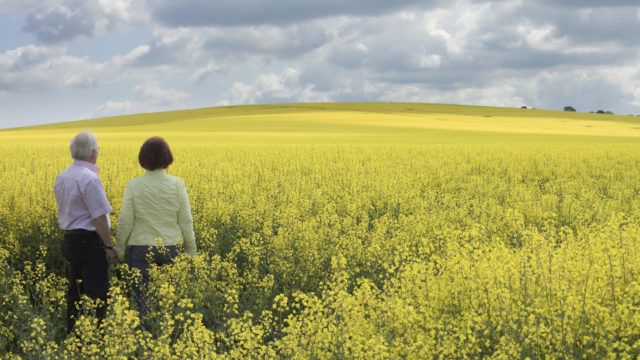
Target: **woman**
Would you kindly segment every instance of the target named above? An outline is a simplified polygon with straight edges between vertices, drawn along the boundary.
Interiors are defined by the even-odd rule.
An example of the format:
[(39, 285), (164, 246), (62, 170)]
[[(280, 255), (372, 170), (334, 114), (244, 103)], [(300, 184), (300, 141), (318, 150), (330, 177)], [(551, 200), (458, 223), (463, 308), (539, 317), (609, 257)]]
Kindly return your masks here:
[(130, 267), (139, 269), (142, 276), (140, 287), (134, 289), (138, 308), (143, 316), (147, 313), (144, 298), (145, 289), (149, 279), (149, 268), (151, 264), (161, 265), (170, 264), (178, 254), (177, 245), (183, 244), (185, 252), (190, 255), (196, 255), (196, 247), (189, 201), (184, 182), (179, 178), (167, 175), (166, 170), (173, 162), (173, 155), (166, 141), (160, 137), (152, 137), (145, 141), (140, 150), (138, 158), (140, 164), (146, 171), (144, 175), (130, 181), (126, 186), (116, 233), (117, 242), (116, 250), (120, 259), (125, 259)]

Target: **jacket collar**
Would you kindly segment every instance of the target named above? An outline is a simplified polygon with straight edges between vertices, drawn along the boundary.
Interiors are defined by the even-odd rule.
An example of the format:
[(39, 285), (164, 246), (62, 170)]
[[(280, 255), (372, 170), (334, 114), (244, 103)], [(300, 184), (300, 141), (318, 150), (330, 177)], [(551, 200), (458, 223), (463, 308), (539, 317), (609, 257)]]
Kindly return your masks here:
[(74, 160), (73, 165), (78, 166), (89, 169), (91, 171), (96, 174), (100, 173), (99, 172), (99, 170), (97, 166), (96, 165), (86, 161), (80, 160)]

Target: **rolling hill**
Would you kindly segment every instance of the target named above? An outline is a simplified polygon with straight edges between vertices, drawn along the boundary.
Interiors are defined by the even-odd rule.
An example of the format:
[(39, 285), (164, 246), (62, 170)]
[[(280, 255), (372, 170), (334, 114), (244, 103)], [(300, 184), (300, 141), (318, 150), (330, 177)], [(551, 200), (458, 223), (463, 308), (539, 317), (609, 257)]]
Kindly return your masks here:
[(70, 133), (84, 129), (90, 129), (100, 135), (117, 139), (140, 138), (154, 133), (169, 137), (179, 136), (218, 142), (343, 142), (424, 143), (516, 141), (571, 141), (636, 142), (640, 140), (640, 121), (638, 117), (540, 110), (454, 105), (410, 103), (300, 103), (296, 104), (252, 105), (218, 107), (131, 115), (51, 124), (4, 130), (0, 132), (0, 138), (32, 138), (42, 141), (67, 137)]

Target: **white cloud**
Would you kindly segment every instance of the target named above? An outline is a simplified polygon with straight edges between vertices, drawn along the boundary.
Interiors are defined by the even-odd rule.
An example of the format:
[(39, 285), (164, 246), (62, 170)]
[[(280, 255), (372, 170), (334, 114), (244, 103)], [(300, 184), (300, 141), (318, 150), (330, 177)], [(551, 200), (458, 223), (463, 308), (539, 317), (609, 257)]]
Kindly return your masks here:
[(559, 38), (555, 36), (555, 27), (549, 24), (539, 26), (529, 23), (517, 25), (517, 33), (525, 42), (529, 47), (536, 50), (551, 51), (560, 51), (568, 46), (568, 42), (566, 38)]
[(196, 31), (188, 29), (156, 29), (154, 39), (148, 43), (137, 47), (127, 54), (115, 57), (113, 60), (119, 64), (134, 67), (152, 67), (161, 66), (180, 67), (186, 64), (193, 64), (203, 60), (205, 56), (202, 36)]
[(180, 106), (189, 98), (189, 94), (183, 91), (167, 87), (164, 86), (157, 81), (147, 81), (135, 87), (135, 91), (138, 96), (145, 100), (146, 103), (163, 108), (170, 108), (174, 106)]
[(129, 23), (136, 21), (140, 21), (147, 20), (147, 15), (143, 8), (142, 3), (138, 0), (98, 0), (98, 7), (105, 16), (106, 18), (115, 19), (120, 22)]
[(213, 75), (223, 76), (228, 72), (228, 68), (220, 65), (213, 61), (211, 61), (190, 75), (189, 79), (198, 83), (202, 82), (208, 78)]
[(140, 58), (149, 53), (151, 49), (150, 45), (145, 44), (136, 47), (126, 54), (114, 56), (110, 61), (111, 64), (118, 67), (122, 67), (130, 65)]
[(84, 118), (92, 118), (123, 115), (132, 113), (136, 111), (136, 106), (133, 102), (127, 101), (114, 101), (110, 100), (98, 106), (89, 114)]
[(190, 98), (189, 94), (183, 91), (165, 86), (158, 82), (154, 81), (147, 81), (135, 86), (132, 98), (128, 100), (109, 100), (94, 108), (93, 111), (86, 115), (85, 118), (91, 118), (121, 115), (135, 113), (161, 111), (185, 108)]
[(417, 58), (416, 67), (426, 69), (436, 69), (440, 67), (441, 63), (441, 56), (436, 54), (420, 54)]
[(100, 77), (103, 66), (92, 62), (85, 58), (67, 55), (65, 49), (61, 48), (29, 45), (0, 54), (0, 89), (15, 91), (42, 91), (53, 90), (68, 87), (87, 87), (95, 85)]
[(311, 85), (305, 85), (300, 82), (300, 72), (292, 68), (288, 68), (279, 74), (269, 73), (258, 76), (254, 83), (250, 85), (242, 82), (236, 82), (224, 96), (218, 105), (261, 103), (282, 103), (300, 101), (325, 101), (328, 99), (318, 94), (314, 93)]
[(490, 3), (475, 4), (464, 1), (452, 2), (448, 7), (437, 8), (427, 12), (420, 13), (417, 19), (421, 31), (425, 31), (428, 36), (439, 39), (445, 43), (447, 53), (453, 56), (463, 56), (468, 49), (478, 46), (474, 38), (481, 32), (480, 26), (486, 22), (491, 22), (493, 18), (498, 17), (501, 12), (505, 11), (503, 7), (504, 3), (497, 5)]

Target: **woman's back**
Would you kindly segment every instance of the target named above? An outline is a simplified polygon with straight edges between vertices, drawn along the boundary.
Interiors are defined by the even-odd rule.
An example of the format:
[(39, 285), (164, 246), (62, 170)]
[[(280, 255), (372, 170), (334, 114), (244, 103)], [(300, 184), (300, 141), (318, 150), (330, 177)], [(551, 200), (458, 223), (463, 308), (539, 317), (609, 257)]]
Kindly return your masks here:
[(142, 176), (132, 180), (128, 183), (125, 193), (116, 235), (120, 243), (124, 241), (127, 246), (140, 245), (155, 246), (162, 246), (176, 245), (184, 243), (186, 253), (195, 254), (195, 244), (192, 226), (192, 220), (188, 197), (183, 180), (176, 177), (167, 175), (163, 169), (158, 170), (148, 171)]
[(129, 184), (134, 206), (134, 224), (129, 245), (147, 245), (149, 237), (158, 238), (164, 241), (160, 245), (174, 245), (173, 242), (182, 236), (178, 223), (179, 203), (177, 178), (168, 176), (161, 170), (149, 171), (143, 176), (135, 179)]

